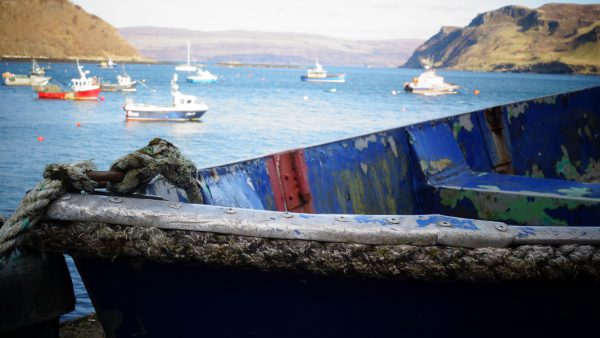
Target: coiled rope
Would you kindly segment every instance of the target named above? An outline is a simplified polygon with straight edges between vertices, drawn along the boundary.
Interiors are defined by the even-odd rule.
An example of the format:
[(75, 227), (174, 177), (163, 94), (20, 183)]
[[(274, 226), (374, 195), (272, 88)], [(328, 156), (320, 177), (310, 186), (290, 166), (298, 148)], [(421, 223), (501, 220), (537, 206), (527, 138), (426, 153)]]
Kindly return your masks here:
[[(68, 192), (93, 192), (99, 184), (86, 174), (96, 169), (94, 164), (90, 161), (83, 161), (72, 164), (49, 164), (45, 169), (42, 181), (33, 189), (26, 193), (15, 212), (0, 228), (0, 269), (4, 267), (9, 256), (22, 240), (23, 236), (39, 223), (45, 213), (46, 209), (51, 202)], [(154, 138), (147, 146), (119, 159), (111, 166), (111, 170), (123, 173), (124, 177), (121, 183), (110, 183), (108, 187), (109, 191), (121, 194), (127, 194), (144, 190), (149, 182), (156, 176), (160, 174), (172, 184), (180, 188), (184, 189), (191, 203), (202, 203), (202, 198), (196, 176), (196, 168), (191, 161), (185, 158), (173, 144), (159, 138)]]

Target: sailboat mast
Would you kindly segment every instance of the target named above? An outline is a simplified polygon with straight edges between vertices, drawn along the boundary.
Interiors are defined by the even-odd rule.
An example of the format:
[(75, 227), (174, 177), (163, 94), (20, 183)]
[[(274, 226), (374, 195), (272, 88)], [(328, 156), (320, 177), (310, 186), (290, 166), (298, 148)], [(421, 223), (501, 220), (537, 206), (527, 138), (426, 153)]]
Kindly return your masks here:
[(190, 66), (190, 42), (188, 39), (187, 44), (188, 45), (187, 52), (187, 66)]

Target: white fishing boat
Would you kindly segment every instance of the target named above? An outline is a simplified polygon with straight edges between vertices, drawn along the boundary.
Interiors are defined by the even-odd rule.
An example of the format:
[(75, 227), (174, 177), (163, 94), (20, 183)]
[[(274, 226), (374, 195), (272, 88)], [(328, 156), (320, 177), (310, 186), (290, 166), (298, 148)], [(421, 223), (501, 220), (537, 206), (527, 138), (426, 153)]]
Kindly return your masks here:
[(39, 76), (44, 76), (45, 74), (45, 70), (44, 68), (39, 66), (35, 60), (36, 59), (32, 59), (32, 69), (30, 75)]
[(326, 70), (321, 66), (317, 60), (315, 63), (315, 68), (309, 69), (307, 71), (307, 75), (301, 76), (301, 81), (310, 82), (332, 82), (341, 83), (345, 82), (345, 73), (335, 74), (328, 74)]
[(192, 83), (213, 83), (217, 81), (218, 77), (218, 76), (213, 74), (209, 71), (198, 67), (197, 73), (195, 75), (191, 75), (186, 78), (186, 81)]
[(45, 73), (44, 68), (40, 67), (34, 59), (32, 61), (32, 69), (29, 75), (21, 74), (15, 74), (8, 72), (3, 73), (2, 76), (4, 80), (4, 84), (8, 86), (42, 86), (47, 85), (51, 78), (44, 76)]
[(130, 99), (127, 100), (123, 108), (126, 114), (126, 120), (152, 121), (194, 121), (199, 119), (208, 109), (207, 105), (205, 104), (195, 96), (182, 94), (179, 90), (177, 83), (177, 74), (174, 74), (171, 84), (172, 105), (168, 106), (161, 106), (135, 103)]
[(413, 78), (411, 82), (404, 83), (404, 90), (411, 93), (424, 95), (427, 96), (433, 96), (449, 94), (456, 94), (459, 86), (444, 82), (444, 78), (435, 74), (435, 70), (433, 68), (433, 62), (430, 58), (421, 60), (422, 65), (425, 70), (420, 76)]
[(106, 82), (101, 83), (101, 91), (111, 91), (136, 92), (136, 87), (137, 81), (132, 79), (125, 71), (123, 63), (122, 67), (123, 73), (122, 75), (117, 75), (117, 82), (115, 83)]
[(34, 75), (30, 75), (14, 74), (6, 71), (3, 75), (4, 80), (4, 84), (8, 86), (42, 86), (47, 85), (51, 78), (49, 77)]
[(101, 61), (98, 66), (101, 68), (115, 68), (116, 65), (115, 64), (111, 58), (110, 56), (109, 56), (107, 61)]
[(179, 65), (175, 67), (176, 72), (177, 71), (188, 72), (193, 72), (197, 71), (197, 67), (190, 64), (190, 43), (188, 40), (187, 45), (187, 64), (183, 65)]

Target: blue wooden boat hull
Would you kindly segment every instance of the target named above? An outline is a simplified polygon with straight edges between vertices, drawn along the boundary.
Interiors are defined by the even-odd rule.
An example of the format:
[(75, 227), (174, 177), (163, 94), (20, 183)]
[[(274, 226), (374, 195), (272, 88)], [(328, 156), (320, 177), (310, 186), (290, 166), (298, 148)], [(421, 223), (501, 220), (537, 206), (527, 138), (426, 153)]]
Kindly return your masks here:
[(127, 113), (126, 118), (127, 120), (138, 121), (198, 121), (203, 116), (206, 111), (189, 112), (184, 111), (180, 112), (175, 111), (173, 112), (133, 112), (138, 115), (131, 115), (131, 113)]
[(584, 304), (596, 304), (600, 299), (597, 283), (550, 283), (540, 282), (518, 283), (453, 283), (398, 281), (356, 278), (326, 277), (309, 274), (280, 273), (238, 270), (183, 264), (163, 264), (137, 260), (105, 260), (78, 258), (77, 265), (108, 336), (123, 337), (273, 337), (437, 337), (441, 335), (452, 337), (506, 337), (510, 336), (539, 337), (561, 337), (588, 334), (596, 315)]
[[(479, 229), (470, 221), (452, 217), (500, 221), (515, 227), (517, 239), (535, 238), (550, 225), (598, 228), (600, 224), (600, 125), (600, 86), (583, 90), (515, 103), (276, 154), (212, 168), (201, 169), (198, 173), (205, 203), (217, 206), (263, 210), (298, 212), (301, 218), (309, 218), (308, 214), (360, 214), (354, 220), (368, 222), (371, 215), (409, 215), (442, 214), (423, 218), (423, 228), (431, 222), (474, 231)], [(594, 319), (586, 304), (599, 302), (598, 283), (548, 281), (544, 279), (512, 282), (490, 280), (486, 283), (405, 281), (345, 276), (320, 276), (313, 273), (293, 271), (261, 271), (255, 268), (239, 269), (195, 263), (175, 263), (163, 264), (140, 258), (103, 259), (75, 256), (75, 260), (102, 323), (109, 336), (124, 337), (139, 335), (150, 337), (179, 336), (237, 337), (242, 336), (285, 337), (338, 337), (457, 336), (500, 336), (513, 335), (555, 337), (575, 335), (590, 329)], [(183, 193), (158, 182), (148, 191), (171, 200), (186, 201)]]

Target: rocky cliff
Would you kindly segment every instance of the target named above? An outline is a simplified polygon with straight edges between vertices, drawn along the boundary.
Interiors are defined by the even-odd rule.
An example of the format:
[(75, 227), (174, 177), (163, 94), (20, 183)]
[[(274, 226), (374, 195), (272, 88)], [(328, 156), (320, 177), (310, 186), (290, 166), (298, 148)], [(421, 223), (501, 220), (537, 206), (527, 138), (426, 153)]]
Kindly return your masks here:
[(442, 27), (439, 32), (417, 48), (403, 67), (414, 68), (420, 67), (420, 59), (429, 57), (433, 59), (435, 67), (469, 70), (494, 71), (526, 71), (550, 73), (585, 73), (600, 74), (600, 5), (548, 4), (535, 9), (517, 6), (509, 6), (493, 11), (480, 14), (473, 19), (469, 25), (463, 28), (455, 27)]
[(124, 40), (117, 30), (97, 16), (88, 13), (80, 7), (67, 0), (0, 0), (0, 56), (6, 58), (33, 58), (68, 59), (77, 58), (91, 60), (105, 59), (110, 56), (114, 61), (146, 61), (134, 47)]

